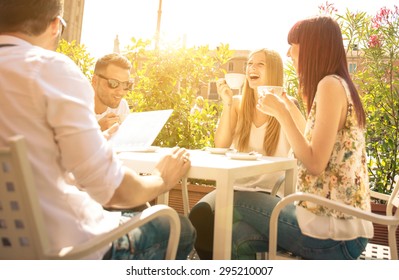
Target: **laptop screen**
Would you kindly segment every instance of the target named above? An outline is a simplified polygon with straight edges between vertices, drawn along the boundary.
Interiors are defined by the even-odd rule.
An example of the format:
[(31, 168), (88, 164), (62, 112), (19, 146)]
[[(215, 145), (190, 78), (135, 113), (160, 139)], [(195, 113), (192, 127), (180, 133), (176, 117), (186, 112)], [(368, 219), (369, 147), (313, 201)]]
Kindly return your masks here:
[(162, 110), (130, 113), (122, 123), (119, 128), (110, 140), (116, 152), (129, 151), (141, 151), (150, 147), (169, 118), (173, 110)]

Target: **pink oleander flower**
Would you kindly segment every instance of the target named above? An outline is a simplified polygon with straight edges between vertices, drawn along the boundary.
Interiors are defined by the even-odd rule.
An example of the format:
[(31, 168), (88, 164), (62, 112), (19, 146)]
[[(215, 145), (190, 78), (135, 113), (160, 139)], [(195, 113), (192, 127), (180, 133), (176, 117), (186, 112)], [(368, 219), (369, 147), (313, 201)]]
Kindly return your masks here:
[(381, 43), (379, 37), (376, 35), (371, 35), (368, 42), (368, 47), (371, 48), (379, 48), (381, 47)]
[(333, 14), (337, 12), (338, 10), (335, 8), (333, 3), (329, 3), (327, 0), (326, 2), (318, 7), (319, 9), (320, 14), (332, 15)]
[(399, 15), (399, 7), (395, 5), (393, 10), (389, 9), (385, 7), (381, 8), (375, 17), (371, 19), (373, 28), (374, 28), (378, 29), (379, 27), (389, 25), (397, 19)]

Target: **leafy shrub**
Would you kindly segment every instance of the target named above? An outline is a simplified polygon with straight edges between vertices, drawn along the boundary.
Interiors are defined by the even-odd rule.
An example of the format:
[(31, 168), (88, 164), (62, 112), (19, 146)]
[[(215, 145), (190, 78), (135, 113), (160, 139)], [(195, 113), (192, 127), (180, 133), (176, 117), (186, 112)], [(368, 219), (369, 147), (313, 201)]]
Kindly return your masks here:
[(368, 123), (367, 130), (367, 151), (369, 158), (369, 170), (371, 186), (378, 192), (386, 193), (390, 193), (393, 188), (395, 175), (399, 174), (399, 55), (399, 10), (396, 5), (394, 11), (387, 8), (381, 8), (377, 15), (371, 18), (366, 18), (364, 26), (366, 26), (363, 38), (361, 42), (363, 54), (361, 60), (363, 66), (361, 71), (356, 72), (356, 81), (363, 94), (363, 98), (366, 110)]
[(56, 51), (64, 54), (71, 58), (81, 70), (87, 78), (91, 80), (92, 74), (93, 74), (94, 60), (90, 55), (85, 46), (81, 44), (77, 44), (76, 41), (68, 42), (63, 39), (61, 39)]
[(199, 113), (190, 115), (190, 110), (195, 99), (200, 91), (201, 87), (207, 86), (209, 82), (215, 79), (224, 72), (220, 66), (225, 63), (232, 56), (228, 45), (222, 45), (215, 51), (211, 51), (208, 46), (204, 46), (192, 48), (169, 48), (163, 51), (157, 51), (150, 49), (150, 41), (137, 40), (133, 38), (125, 53), (135, 66), (136, 78), (136, 86), (129, 94), (127, 98), (133, 111), (143, 111), (169, 109), (174, 110), (171, 117), (156, 139), (154, 144), (168, 147), (179, 146), (191, 149), (200, 148), (213, 145), (213, 136), (218, 117), (220, 104), (206, 101), (203, 110)]

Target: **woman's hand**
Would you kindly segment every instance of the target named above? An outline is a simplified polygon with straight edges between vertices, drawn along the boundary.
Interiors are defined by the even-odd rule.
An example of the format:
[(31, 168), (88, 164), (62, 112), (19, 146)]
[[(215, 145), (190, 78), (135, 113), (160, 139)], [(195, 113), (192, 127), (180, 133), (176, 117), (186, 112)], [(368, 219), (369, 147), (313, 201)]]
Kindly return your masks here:
[(277, 118), (279, 117), (284, 109), (286, 109), (289, 111), (292, 106), (297, 108), (299, 105), (297, 101), (293, 98), (286, 94), (284, 91), (281, 95), (269, 93), (265, 93), (265, 94), (259, 97), (258, 102), (256, 108), (263, 113), (274, 117)]
[(232, 104), (233, 92), (226, 82), (225, 79), (221, 78), (216, 83), (217, 87), (217, 91), (222, 100), (223, 104), (226, 105), (230, 105)]
[(266, 93), (264, 94), (258, 98), (258, 102), (257, 103), (256, 108), (263, 113), (277, 118), (279, 110), (283, 107), (285, 106), (283, 98), (287, 99), (287, 97), (279, 97), (278, 95), (271, 93)]

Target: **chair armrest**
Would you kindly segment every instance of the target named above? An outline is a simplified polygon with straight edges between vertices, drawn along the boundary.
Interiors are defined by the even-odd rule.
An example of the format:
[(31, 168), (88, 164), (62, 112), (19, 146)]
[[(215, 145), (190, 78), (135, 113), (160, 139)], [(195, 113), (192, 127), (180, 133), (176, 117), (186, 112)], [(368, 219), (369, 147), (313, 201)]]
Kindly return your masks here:
[(277, 238), (278, 224), (278, 217), (282, 209), (286, 206), (296, 201), (308, 201), (334, 209), (356, 217), (362, 219), (370, 221), (374, 223), (381, 224), (389, 226), (398, 226), (398, 217), (392, 216), (388, 216), (376, 214), (355, 208), (351, 206), (347, 205), (321, 197), (317, 195), (299, 192), (287, 196), (282, 199), (275, 207), (272, 212), (270, 220), (269, 247), (269, 259), (276, 259)]
[(76, 246), (66, 247), (57, 252), (50, 252), (45, 255), (50, 259), (80, 259), (108, 245), (112, 242), (130, 231), (141, 226), (158, 217), (163, 217), (167, 218), (170, 224), (170, 231), (166, 255), (166, 259), (175, 259), (180, 236), (180, 229), (181, 227), (179, 217), (176, 211), (168, 206), (164, 205), (155, 205), (146, 209), (140, 214), (132, 218), (111, 231), (98, 236), (96, 236), (85, 242)]

